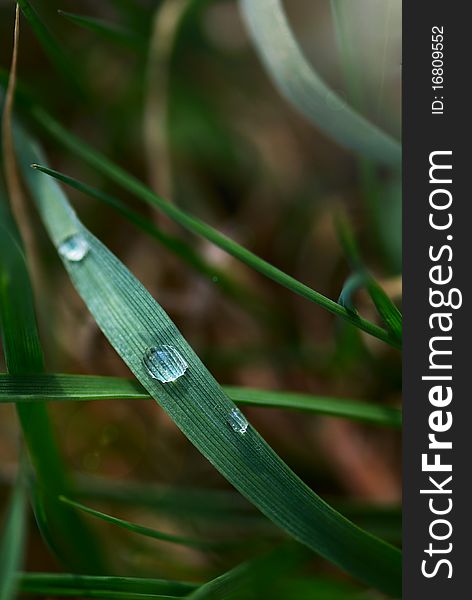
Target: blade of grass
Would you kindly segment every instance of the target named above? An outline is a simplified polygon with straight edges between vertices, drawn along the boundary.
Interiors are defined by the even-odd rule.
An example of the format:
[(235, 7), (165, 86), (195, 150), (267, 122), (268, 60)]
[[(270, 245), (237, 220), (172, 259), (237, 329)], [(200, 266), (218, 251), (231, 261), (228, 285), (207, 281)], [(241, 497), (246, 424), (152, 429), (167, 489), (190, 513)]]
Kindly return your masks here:
[(205, 261), (193, 247), (179, 238), (161, 230), (153, 223), (116, 198), (86, 184), (74, 180), (77, 189), (85, 194), (97, 199), (111, 207), (139, 228), (159, 242), (193, 269), (217, 285), (226, 296), (236, 301), (239, 305), (247, 309), (259, 318), (263, 319), (273, 326), (280, 326), (282, 316), (278, 313), (271, 311), (264, 301), (251, 290), (240, 282), (235, 280), (222, 270)]
[[(251, 532), (260, 531), (266, 534), (275, 534), (275, 527), (244, 498), (234, 491), (217, 489), (203, 489), (145, 483), (127, 480), (125, 484), (96, 477), (79, 476), (77, 494), (83, 500), (105, 502), (123, 506), (135, 506), (144, 507), (167, 514), (176, 515), (182, 519), (189, 517), (203, 519), (209, 522), (217, 521), (219, 528), (221, 521), (229, 524), (230, 528), (250, 528)], [(332, 503), (336, 509), (360, 526), (375, 534), (397, 541), (401, 539), (401, 508), (397, 506), (375, 506), (342, 501), (333, 498)]]
[(24, 458), (20, 463), (20, 467), (11, 496), (3, 528), (1, 533), (0, 548), (0, 600), (13, 600), (16, 596), (17, 587), (16, 572), (20, 569), (23, 558), (25, 540), (26, 524), (26, 488), (24, 472)]
[(282, 6), (281, 0), (240, 0), (240, 7), (252, 39), (267, 70), (282, 95), (302, 113), (313, 124), (344, 147), (351, 149), (372, 160), (394, 166), (398, 166), (401, 160), (401, 147), (399, 143), (351, 108), (325, 84), (305, 58), (291, 30)]
[(136, 598), (140, 596), (144, 598), (180, 597), (181, 597), (196, 589), (195, 584), (159, 579), (128, 577), (98, 576), (89, 576), (69, 574), (43, 573), (19, 573), (17, 576), (19, 591), (23, 593), (58, 596), (70, 596), (74, 595), (86, 597), (117, 598)]
[[(354, 316), (336, 302), (317, 292), (259, 257), (203, 222), (157, 196), (142, 183), (100, 154), (92, 149), (65, 130), (39, 107), (32, 107), (30, 113), (41, 126), (58, 141), (86, 162), (144, 201), (156, 207), (172, 219), (187, 229), (211, 242), (242, 262), (295, 293), (317, 304), (332, 313), (345, 319), (371, 335), (397, 348), (399, 347), (398, 341), (388, 332), (374, 324), (359, 317)], [(76, 188), (76, 180), (36, 163), (36, 168)]]
[[(231, 490), (191, 488), (187, 487), (152, 484), (128, 480), (122, 483), (97, 477), (81, 475), (78, 479), (77, 495), (83, 500), (105, 502), (118, 505), (144, 507), (167, 514), (177, 515), (181, 518), (196, 517), (210, 521), (227, 522), (230, 527), (250, 527), (252, 531), (274, 532), (274, 526), (245, 499), (236, 492)], [(377, 535), (383, 535), (388, 538), (397, 541), (401, 539), (402, 520), (401, 507), (352, 503), (333, 498), (332, 503), (336, 509), (360, 526)]]
[[(401, 269), (401, 188), (401, 177), (397, 173), (394, 180), (397, 185), (400, 180), (400, 186), (390, 185), (386, 187), (382, 180), (373, 163), (361, 157), (358, 162), (358, 170), (366, 211), (366, 217), (371, 226), (375, 241), (381, 253), (397, 274)], [(364, 107), (363, 95), (360, 84), (363, 75), (360, 61), (356, 51), (345, 15), (345, 8), (342, 4), (342, 0), (331, 0), (331, 11), (335, 28), (335, 34), (342, 68), (348, 92), (349, 101), (360, 111)]]
[[(123, 482), (96, 476), (85, 475), (78, 473), (74, 478), (77, 484), (75, 490), (77, 497), (84, 501), (101, 502), (119, 506), (144, 508), (175, 516), (184, 521), (189, 517), (194, 524), (196, 518), (205, 520), (210, 526), (214, 521), (220, 532), (222, 526), (227, 525), (230, 530), (245, 528), (250, 528), (251, 533), (260, 532), (281, 537), (274, 525), (268, 520), (251, 504), (236, 491), (227, 489), (199, 488), (140, 482), (128, 479)], [(401, 508), (395, 505), (385, 506), (342, 501), (333, 497), (332, 502), (336, 509), (360, 526), (375, 534), (396, 542), (401, 540)], [(8, 475), (0, 473), (0, 486), (8, 486), (14, 483)]]
[(356, 110), (360, 110), (363, 105), (363, 94), (359, 69), (355, 68), (356, 59), (360, 60), (356, 53), (356, 49), (349, 31), (349, 27), (346, 21), (342, 4), (342, 0), (330, 0), (331, 13), (333, 19), (336, 42), (338, 47), (341, 61), (341, 65), (348, 93), (348, 100), (352, 103)]
[(203, 549), (220, 547), (224, 544), (220, 542), (205, 541), (166, 533), (147, 527), (143, 526), (112, 516), (87, 506), (63, 496), (60, 496), (60, 501), (69, 506), (107, 522), (128, 530), (134, 533), (162, 541), (184, 546)]
[[(70, 487), (44, 402), (16, 406), (22, 429), (37, 478), (38, 495), (43, 499), (48, 517), (51, 538), (56, 539), (61, 551), (60, 558), (70, 565), (72, 569), (78, 568), (93, 573), (101, 570), (102, 563), (96, 542), (77, 515), (55, 499), (46, 500), (41, 490), (46, 490), (56, 496), (67, 491)], [(21, 241), (17, 230), (8, 209), (5, 196), (0, 188), (0, 321), (2, 328), (2, 342), (8, 373), (15, 375), (23, 375), (42, 372), (44, 368), (43, 358), (36, 321), (33, 296)]]
[(189, 7), (193, 4), (194, 0), (164, 0), (156, 9), (153, 16), (153, 23), (146, 68), (146, 80), (145, 99), (143, 115), (143, 127), (145, 154), (149, 180), (154, 191), (169, 201), (173, 201), (173, 176), (171, 159), (169, 151), (168, 126), (169, 118), (169, 89), (171, 60), (180, 25)]
[(365, 279), (364, 275), (356, 272), (351, 275), (346, 281), (343, 286), (338, 302), (349, 310), (357, 314), (357, 310), (353, 299), (353, 295), (360, 289), (364, 287), (365, 283)]
[[(52, 374), (22, 377), (0, 374), (0, 402), (35, 402), (46, 396), (51, 401), (82, 401), (112, 399), (151, 399), (149, 393), (136, 381), (119, 378), (96, 376)], [(223, 386), (224, 391), (236, 404), (253, 406), (300, 410), (325, 415), (342, 417), (378, 425), (397, 428), (401, 427), (401, 410), (391, 407), (386, 407), (348, 399), (315, 396), (308, 394), (280, 391), (272, 391), (230, 386)]]
[(92, 17), (85, 15), (81, 15), (61, 10), (58, 10), (58, 14), (77, 25), (99, 35), (105, 39), (110, 41), (118, 45), (133, 49), (144, 54), (147, 45), (145, 40), (133, 32), (115, 23)]
[[(355, 577), (387, 593), (401, 593), (401, 554), (396, 548), (360, 529), (336, 511), (304, 484), (270, 447), (250, 424), (237, 431), (234, 422), (235, 406), (204, 366), (166, 313), (122, 263), (79, 221), (62, 190), (54, 180), (30, 168), (31, 163), (44, 162), (40, 149), (17, 129), (16, 146), (23, 175), (54, 245), (57, 249), (71, 236), (76, 236), (88, 250), (81, 261), (71, 261), (60, 254), (69, 276), (99, 326), (112, 345), (137, 378), (202, 454), (244, 495), (282, 529)], [(188, 365), (183, 375), (167, 385), (152, 377), (143, 359), (148, 348), (164, 344), (171, 346)]]
[(351, 296), (353, 292), (361, 287), (365, 288), (369, 294), (379, 314), (387, 326), (392, 335), (401, 343), (402, 337), (402, 314), (375, 279), (368, 271), (364, 264), (353, 232), (349, 222), (343, 213), (337, 215), (336, 222), (336, 227), (341, 244), (354, 272), (353, 277), (349, 279), (342, 292), (341, 296), (351, 302)]
[(290, 408), (303, 411), (308, 411), (331, 416), (337, 416), (369, 423), (397, 428), (401, 426), (401, 411), (395, 408), (366, 403), (358, 401), (328, 397), (319, 397), (307, 394), (292, 392), (275, 392), (264, 390), (225, 386), (225, 390), (229, 397), (235, 402), (242, 405), (259, 406), (278, 408)]
[(79, 65), (68, 56), (67, 56), (56, 39), (39, 17), (37, 13), (28, 0), (16, 0), (22, 12), (29, 23), (34, 33), (47, 56), (63, 79), (69, 86), (73, 93), (83, 100), (87, 96), (84, 90), (79, 75)]
[[(304, 284), (270, 264), (205, 223), (159, 197), (138, 180), (66, 130), (45, 111), (35, 103), (24, 91), (20, 96), (22, 106), (43, 130), (75, 155), (147, 203), (159, 209), (170, 218), (185, 228), (209, 241), (250, 267), (288, 289), (334, 314), (346, 320), (360, 329), (396, 348), (401, 348), (401, 344), (397, 338), (388, 331), (354, 314), (341, 305)], [(44, 166), (34, 165), (39, 169), (81, 191), (91, 188), (72, 178)]]
[(188, 600), (246, 600), (264, 597), (273, 598), (277, 583), (295, 569), (308, 560), (309, 554), (302, 548), (289, 542), (266, 554), (245, 562), (202, 585), (187, 596)]

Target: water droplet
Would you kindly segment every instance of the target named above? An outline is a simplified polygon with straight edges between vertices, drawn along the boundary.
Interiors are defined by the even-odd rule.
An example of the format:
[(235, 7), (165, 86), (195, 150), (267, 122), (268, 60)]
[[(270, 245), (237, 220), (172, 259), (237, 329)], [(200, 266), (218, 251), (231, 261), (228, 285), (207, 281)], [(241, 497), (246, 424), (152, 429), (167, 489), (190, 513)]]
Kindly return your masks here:
[(176, 349), (169, 345), (161, 345), (163, 346), (152, 347), (148, 348), (145, 353), (143, 359), (144, 364), (151, 377), (165, 383), (172, 382), (178, 379), (184, 374), (188, 367), (187, 363)]
[(69, 261), (74, 262), (80, 262), (86, 256), (90, 249), (89, 245), (83, 236), (79, 234), (75, 234), (65, 239), (59, 246), (58, 251), (60, 255)]
[(248, 421), (240, 410), (236, 408), (233, 408), (230, 413), (228, 420), (230, 425), (234, 431), (241, 434), (245, 434), (247, 430), (248, 426)]

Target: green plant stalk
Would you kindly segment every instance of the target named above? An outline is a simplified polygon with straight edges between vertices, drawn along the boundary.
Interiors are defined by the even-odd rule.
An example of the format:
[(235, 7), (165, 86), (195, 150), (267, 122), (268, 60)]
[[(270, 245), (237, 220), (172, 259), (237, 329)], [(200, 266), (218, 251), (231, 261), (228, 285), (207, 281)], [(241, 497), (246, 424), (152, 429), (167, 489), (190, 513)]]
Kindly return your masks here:
[[(156, 195), (137, 179), (130, 175), (99, 153), (65, 130), (43, 110), (37, 106), (32, 106), (29, 111), (39, 125), (50, 135), (75, 155), (144, 201), (156, 207), (169, 217), (187, 229), (211, 242), (242, 262), (283, 286), (353, 324), (362, 330), (396, 348), (400, 347), (398, 341), (386, 330), (350, 312), (336, 302), (317, 292), (254, 254), (200, 220), (190, 215)], [(53, 170), (38, 165), (38, 169), (43, 169), (47, 173), (70, 185), (75, 184), (75, 180)]]
[(265, 304), (264, 300), (252, 291), (217, 267), (208, 262), (186, 242), (158, 228), (157, 226), (116, 198), (93, 187), (73, 179), (70, 184), (83, 193), (101, 201), (115, 210), (143, 231), (155, 239), (198, 273), (214, 283), (228, 297), (246, 309), (256, 317), (263, 320), (269, 325), (280, 328), (283, 322), (283, 316), (273, 310)]
[(391, 333), (401, 344), (402, 340), (402, 315), (400, 311), (375, 279), (369, 272), (364, 263), (353, 232), (349, 222), (341, 212), (336, 221), (336, 228), (345, 253), (353, 271), (353, 275), (347, 281), (341, 293), (341, 298), (343, 303), (353, 310), (352, 295), (356, 290), (362, 287), (366, 289), (379, 314)]
[[(36, 488), (37, 494), (49, 519), (49, 537), (56, 540), (63, 560), (74, 570), (78, 569), (93, 573), (102, 571), (102, 562), (96, 541), (78, 515), (68, 507), (64, 506), (57, 500), (57, 496), (71, 489), (50, 422), (45, 402), (38, 402), (30, 405), (17, 405), (17, 410), (23, 433), (36, 474)], [(1, 221), (0, 226), (0, 317), (3, 347), (8, 372), (13, 375), (39, 374), (45, 369), (36, 321), (33, 294), (20, 238), (7, 206), (4, 194), (0, 192)]]
[(112, 524), (137, 534), (141, 535), (161, 541), (183, 546), (201, 549), (220, 548), (227, 544), (224, 542), (215, 542), (202, 540), (169, 534), (155, 529), (139, 525), (113, 516), (94, 509), (83, 504), (60, 495), (59, 500), (65, 504), (104, 521)]
[[(76, 375), (50, 374), (31, 376), (13, 376), (0, 374), (0, 402), (36, 402), (47, 396), (50, 401), (85, 401), (105, 399), (151, 399), (149, 393), (136, 381), (111, 377)], [(342, 417), (381, 426), (400, 428), (402, 419), (400, 409), (347, 399), (324, 397), (292, 392), (263, 390), (230, 386), (223, 386), (224, 390), (233, 401), (240, 405), (299, 410), (324, 415)]]

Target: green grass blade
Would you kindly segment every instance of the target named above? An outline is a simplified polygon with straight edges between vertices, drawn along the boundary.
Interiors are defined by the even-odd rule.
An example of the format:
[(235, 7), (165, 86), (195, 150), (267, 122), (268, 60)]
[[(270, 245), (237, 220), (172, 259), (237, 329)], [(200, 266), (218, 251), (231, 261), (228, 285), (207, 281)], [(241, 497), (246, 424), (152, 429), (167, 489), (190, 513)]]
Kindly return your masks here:
[(246, 600), (264, 597), (274, 598), (274, 592), (278, 583), (289, 573), (307, 561), (309, 556), (305, 550), (293, 544), (285, 544), (266, 554), (245, 562), (202, 585), (187, 596), (188, 600)]
[(89, 507), (65, 497), (61, 495), (60, 501), (67, 505), (75, 508), (88, 514), (107, 522), (140, 535), (162, 541), (194, 548), (215, 548), (223, 544), (219, 542), (210, 542), (166, 533), (147, 527), (143, 526), (115, 517)]
[(20, 466), (20, 470), (17, 476), (9, 504), (7, 513), (1, 533), (0, 548), (0, 600), (12, 600), (16, 597), (17, 586), (16, 573), (21, 567), (23, 556), (25, 540), (26, 524), (26, 487), (23, 466)]
[(58, 14), (75, 24), (97, 34), (106, 40), (110, 41), (120, 46), (126, 47), (141, 52), (145, 52), (146, 48), (146, 41), (138, 35), (131, 31), (117, 24), (107, 21), (85, 15), (81, 15), (60, 10), (58, 10)]
[[(73, 569), (81, 569), (93, 573), (101, 570), (102, 563), (96, 542), (77, 515), (67, 507), (58, 502), (57, 496), (68, 491), (70, 486), (55, 438), (44, 401), (31, 404), (20, 404), (16, 407), (37, 480), (36, 490), (38, 498), (43, 502), (48, 518), (50, 539), (55, 539), (60, 551), (60, 558)], [(41, 373), (44, 369), (44, 364), (37, 326), (32, 290), (22, 244), (2, 191), (0, 190), (0, 318), (3, 346), (8, 372), (13, 375)], [(44, 489), (54, 497), (50, 499), (43, 494)]]
[[(170, 218), (192, 232), (206, 239), (247, 265), (297, 294), (319, 305), (333, 314), (345, 319), (371, 335), (397, 348), (399, 347), (398, 341), (388, 332), (374, 324), (354, 315), (334, 301), (304, 284), (270, 264), (200, 220), (192, 216), (156, 195), (138, 180), (62, 128), (59, 124), (40, 108), (32, 107), (29, 112), (42, 127), (59, 142), (86, 162), (144, 201), (156, 207)], [(71, 185), (76, 181), (46, 167), (37, 167), (44, 168), (47, 173)]]
[(58, 596), (72, 596), (91, 597), (132, 599), (140, 597), (145, 598), (181, 597), (196, 589), (195, 584), (159, 579), (128, 577), (100, 576), (89, 576), (69, 574), (43, 573), (18, 573), (17, 578), (20, 592), (32, 594)]
[[(235, 491), (208, 489), (145, 483), (128, 480), (122, 483), (102, 478), (81, 475), (78, 479), (77, 495), (84, 501), (103, 502), (119, 506), (144, 507), (160, 513), (176, 516), (180, 519), (195, 518), (209, 522), (224, 522), (241, 530), (276, 535), (276, 528), (257, 509)], [(376, 535), (398, 542), (401, 538), (402, 520), (400, 506), (375, 506), (342, 501), (332, 499), (332, 503), (336, 509), (358, 525)]]
[(220, 269), (204, 260), (197, 251), (184, 241), (159, 229), (156, 225), (138, 213), (116, 198), (97, 189), (76, 180), (70, 180), (70, 184), (83, 193), (97, 199), (111, 207), (143, 231), (155, 239), (193, 269), (215, 284), (228, 297), (247, 309), (259, 318), (264, 320), (273, 326), (281, 324), (281, 315), (272, 313), (262, 299), (241, 283), (236, 281)]
[(17, 0), (23, 14), (28, 21), (34, 33), (47, 56), (58, 72), (74, 93), (82, 100), (86, 95), (78, 75), (78, 65), (69, 57), (67, 57), (63, 49), (46, 25), (42, 22), (37, 13), (28, 0)]
[[(0, 402), (34, 402), (46, 396), (52, 401), (81, 401), (107, 399), (149, 399), (150, 395), (137, 381), (119, 378), (96, 376), (52, 374), (22, 377), (17, 377), (0, 374)], [(299, 410), (318, 414), (341, 417), (384, 426), (397, 428), (401, 427), (401, 413), (399, 409), (347, 399), (315, 396), (308, 394), (280, 391), (272, 391), (230, 386), (223, 386), (224, 391), (236, 404)]]
[(396, 339), (401, 340), (402, 338), (402, 315), (400, 311), (373, 277), (368, 277), (366, 284), (366, 287), (370, 296), (383, 320)]
[(359, 288), (364, 287), (369, 294), (380, 316), (387, 326), (392, 335), (401, 345), (402, 337), (402, 315), (400, 311), (375, 279), (368, 271), (364, 264), (353, 232), (349, 222), (343, 214), (340, 214), (336, 220), (336, 227), (341, 244), (354, 272), (345, 285), (341, 294), (341, 303), (347, 303), (353, 310), (352, 294)]
[(284, 12), (281, 0), (240, 0), (240, 6), (251, 36), (262, 60), (282, 95), (290, 102), (311, 122), (340, 144), (374, 161), (396, 166), (401, 163), (401, 147), (399, 143), (370, 122), (350, 107), (326, 85), (307, 61), (294, 37)]
[(321, 414), (346, 418), (374, 424), (397, 428), (401, 427), (401, 411), (395, 408), (376, 405), (353, 400), (315, 396), (307, 394), (292, 392), (276, 392), (255, 389), (231, 387), (225, 386), (225, 390), (229, 397), (235, 402), (242, 405), (261, 406), (279, 408), (289, 408)]
[[(21, 169), (53, 243), (57, 249), (69, 236), (78, 236), (89, 250), (82, 260), (73, 261), (62, 258), (69, 276), (99, 326), (112, 345), (137, 378), (202, 454), (245, 496), (282, 529), (355, 577), (387, 593), (401, 593), (401, 555), (399, 550), (357, 527), (336, 511), (304, 484), (270, 447), (250, 424), (238, 433), (234, 419), (235, 406), (205, 367), (165, 312), (138, 281), (110, 251), (84, 227), (75, 214), (58, 184), (52, 179), (30, 168), (30, 164), (44, 161), (38, 148), (17, 130), (16, 143)], [(171, 383), (164, 384), (150, 376), (143, 359), (147, 348), (165, 344), (173, 347), (188, 365), (184, 375)]]

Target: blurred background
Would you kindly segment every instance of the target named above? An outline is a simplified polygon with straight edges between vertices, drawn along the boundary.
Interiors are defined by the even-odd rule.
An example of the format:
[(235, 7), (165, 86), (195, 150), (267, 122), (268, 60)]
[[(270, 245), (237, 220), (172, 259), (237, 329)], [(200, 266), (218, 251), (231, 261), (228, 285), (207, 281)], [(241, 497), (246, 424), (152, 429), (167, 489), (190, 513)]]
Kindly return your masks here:
[[(42, 50), (25, 18), (21, 22), (18, 80), (62, 124), (170, 200), (204, 220), (276, 266), (333, 299), (337, 299), (351, 271), (334, 226), (334, 216), (341, 210), (347, 213), (367, 265), (395, 301), (401, 302), (401, 205), (399, 173), (367, 165), (319, 132), (277, 93), (253, 48), (234, 0), (161, 1), (129, 0), (80, 1), (41, 0), (32, 3), (71, 59), (76, 89), (63, 80)], [(219, 383), (359, 399), (397, 407), (401, 399), (401, 355), (256, 273), (208, 243), (193, 237), (117, 188), (42, 136), (51, 166), (116, 196), (169, 234), (188, 241), (216, 270), (226, 273), (257, 300), (227, 298), (217, 276), (204, 278), (113, 210), (77, 192), (67, 190), (82, 220), (132, 271), (163, 306)], [(103, 509), (142, 524), (180, 533), (239, 538), (260, 527), (260, 540), (282, 535), (249, 507), (191, 445), (153, 401), (130, 402), (117, 400), (49, 406), (61, 447), (86, 496), (99, 498)], [(250, 408), (244, 411), (258, 430), (305, 482), (323, 497), (350, 511), (361, 525), (364, 506), (396, 506), (401, 498), (400, 441), (398, 433), (341, 420), (279, 410)], [(329, 0), (288, 0), (284, 3), (294, 32), (309, 61), (328, 84), (369, 119), (394, 136), (400, 136), (401, 6), (400, 0), (341, 0), (336, 4), (349, 33), (349, 64), (341, 51)], [(41, 276), (35, 294), (48, 372), (132, 376), (97, 328), (69, 281), (33, 212)], [(238, 550), (222, 555), (159, 544), (97, 522), (118, 569), (129, 574), (195, 579), (209, 578), (246, 556)], [(13, 407), (0, 406), (0, 478), (7, 485), (15, 471), (18, 428)], [(13, 2), (0, 2), (0, 60), (4, 78), (11, 60), (14, 16)], [(53, 570), (60, 568), (31, 527), (26, 569)], [(233, 512), (211, 519), (193, 514), (188, 505), (210, 506), (215, 498), (231, 505)], [(115, 34), (71, 21), (57, 9), (116, 24)], [(379, 321), (367, 298), (360, 292), (355, 301), (363, 316)], [(177, 492), (183, 488), (214, 490), (224, 495), (192, 498)], [(398, 543), (400, 531), (383, 521), (386, 536)], [(142, 503), (128, 502), (127, 489), (141, 495)], [(1, 486), (0, 499), (7, 499), (8, 485)], [(123, 492), (109, 495), (110, 483)]]

